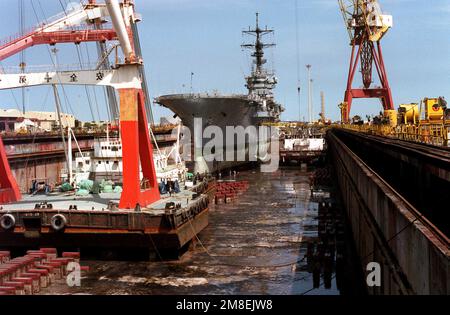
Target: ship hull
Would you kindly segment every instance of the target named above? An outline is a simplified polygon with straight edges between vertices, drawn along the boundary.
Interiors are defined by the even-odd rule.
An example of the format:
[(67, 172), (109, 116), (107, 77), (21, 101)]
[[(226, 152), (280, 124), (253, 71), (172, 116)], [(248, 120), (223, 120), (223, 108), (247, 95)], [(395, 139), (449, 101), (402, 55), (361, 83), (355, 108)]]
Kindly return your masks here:
[[(258, 130), (261, 120), (257, 118), (258, 114), (256, 104), (245, 95), (234, 95), (230, 96), (218, 95), (193, 95), (180, 94), (163, 96), (156, 99), (158, 103), (174, 112), (182, 121), (183, 125), (188, 128), (191, 134), (191, 159), (185, 157), (187, 167), (195, 172), (203, 173), (207, 172), (211, 173), (218, 172), (251, 164), (258, 163), (258, 153), (267, 148), (267, 139), (262, 141), (249, 139), (249, 137), (236, 137), (227, 132), (227, 127), (241, 127), (245, 129), (253, 126)], [(211, 150), (207, 143), (219, 136), (215, 134), (205, 138), (209, 127), (218, 127), (222, 133), (222, 146), (216, 146)], [(195, 126), (196, 118), (201, 120), (201, 124)], [(226, 157), (233, 156), (232, 160)], [(254, 148), (260, 149), (255, 152)]]
[[(182, 253), (183, 248), (203, 230), (208, 226), (209, 209), (205, 208), (188, 221), (175, 226), (168, 226), (164, 215), (157, 216), (151, 216), (144, 214), (137, 215), (118, 212), (114, 214), (113, 222), (120, 220), (124, 221), (131, 218), (138, 227), (122, 226), (94, 227), (95, 221), (107, 222), (109, 214), (94, 212), (80, 212), (71, 215), (71, 221), (77, 220), (77, 227), (65, 229), (63, 233), (56, 233), (49, 227), (39, 227), (39, 229), (30, 230), (24, 227), (18, 227), (13, 231), (0, 231), (0, 249), (24, 249), (46, 247), (80, 249), (88, 251), (92, 249), (129, 250), (147, 249), (151, 252), (162, 251), (172, 254)], [(36, 218), (44, 222), (49, 213), (31, 211), (13, 214), (17, 216), (21, 215)], [(89, 227), (86, 223), (88, 216), (94, 220)]]

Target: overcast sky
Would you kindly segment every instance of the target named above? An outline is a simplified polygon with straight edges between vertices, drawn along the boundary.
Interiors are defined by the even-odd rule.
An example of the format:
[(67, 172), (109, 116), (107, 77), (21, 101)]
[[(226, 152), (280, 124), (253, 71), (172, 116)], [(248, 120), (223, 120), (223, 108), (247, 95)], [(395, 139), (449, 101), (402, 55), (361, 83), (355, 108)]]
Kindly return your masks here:
[[(244, 78), (250, 71), (249, 52), (243, 51), (240, 47), (244, 40), (241, 33), (243, 29), (254, 25), (255, 12), (259, 12), (261, 23), (275, 29), (275, 36), (267, 40), (276, 42), (277, 48), (267, 51), (268, 66), (273, 67), (279, 80), (275, 98), (287, 108), (282, 118), (286, 120), (298, 119), (299, 115), (297, 96), (297, 64), (295, 22), (296, 0), (136, 0), (136, 8), (144, 17), (139, 26), (151, 96), (190, 91), (190, 72), (194, 72), (193, 89), (197, 92), (218, 90), (227, 93), (246, 93)], [(450, 86), (450, 5), (448, 0), (380, 0), (382, 10), (394, 16), (394, 27), (383, 40), (384, 56), (396, 106), (402, 103), (419, 102), (423, 97), (449, 96)], [(338, 104), (343, 98), (350, 54), (349, 40), (339, 8), (337, 0), (298, 0), (301, 82), (302, 86), (301, 117), (307, 116), (306, 107), (307, 97), (306, 64), (312, 65), (315, 118), (320, 110), (320, 90), (325, 92), (327, 116), (335, 120), (339, 118)], [(84, 88), (67, 87), (63, 97), (65, 110), (84, 120), (106, 118), (103, 91), (90, 89), (91, 111)], [(50, 0), (36, 0), (25, 0), (25, 25), (30, 27), (37, 23), (36, 14), (40, 20), (62, 11), (61, 4), (66, 5), (68, 1)], [(1, 38), (19, 32), (18, 0), (1, 0), (0, 22)], [(48, 87), (27, 89), (26, 108), (30, 110), (54, 110), (54, 101)], [(26, 58), (27, 65), (52, 64), (46, 46), (27, 49)], [(0, 91), (1, 108), (16, 108), (21, 106), (21, 92)], [(381, 110), (379, 102), (358, 101), (354, 103), (352, 114), (374, 114)], [(60, 63), (73, 64), (79, 61), (73, 44), (58, 46)], [(83, 61), (95, 61), (94, 50), (88, 55), (84, 44), (81, 49)], [(171, 114), (167, 110), (154, 105), (154, 114), (158, 117)], [(2, 62), (3, 66), (18, 65), (18, 57), (12, 57)], [(362, 85), (359, 79), (354, 86)], [(33, 11), (32, 2), (37, 12)]]

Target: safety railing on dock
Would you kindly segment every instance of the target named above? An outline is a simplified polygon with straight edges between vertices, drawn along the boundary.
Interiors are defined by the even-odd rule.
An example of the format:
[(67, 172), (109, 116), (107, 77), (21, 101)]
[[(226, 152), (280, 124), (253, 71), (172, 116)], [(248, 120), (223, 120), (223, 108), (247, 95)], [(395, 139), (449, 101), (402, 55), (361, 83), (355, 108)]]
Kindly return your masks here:
[(374, 125), (364, 124), (360, 125), (354, 124), (338, 124), (332, 126), (336, 127), (359, 132), (381, 136), (396, 138), (402, 140), (410, 141), (446, 147), (450, 145), (449, 139), (450, 133), (450, 123), (437, 123), (428, 122), (415, 125), (400, 125), (395, 127), (387, 125)]

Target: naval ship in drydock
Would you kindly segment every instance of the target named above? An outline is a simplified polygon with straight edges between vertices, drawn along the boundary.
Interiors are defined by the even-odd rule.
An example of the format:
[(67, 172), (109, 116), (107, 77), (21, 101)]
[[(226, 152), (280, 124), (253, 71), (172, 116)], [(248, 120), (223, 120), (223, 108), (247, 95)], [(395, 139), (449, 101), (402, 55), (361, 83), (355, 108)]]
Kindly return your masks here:
[[(256, 27), (242, 32), (247, 35), (253, 35), (256, 39), (254, 43), (241, 45), (245, 48), (251, 49), (254, 63), (251, 75), (246, 78), (246, 86), (249, 94), (235, 95), (226, 95), (217, 93), (207, 94), (178, 94), (156, 97), (155, 102), (173, 111), (182, 121), (185, 127), (189, 128), (191, 133), (195, 158), (190, 162), (186, 161), (186, 165), (197, 173), (212, 173), (236, 167), (258, 159), (261, 163), (259, 151), (267, 153), (270, 135), (264, 140), (251, 144), (247, 138), (230, 141), (235, 137), (226, 138), (226, 126), (234, 127), (241, 126), (245, 128), (252, 126), (258, 127), (265, 123), (271, 123), (279, 121), (284, 108), (274, 100), (273, 90), (277, 83), (277, 78), (263, 66), (267, 61), (264, 57), (264, 48), (276, 45), (263, 43), (262, 36), (274, 33), (273, 29), (259, 28), (258, 13), (256, 13)], [(204, 145), (211, 139), (203, 138), (200, 145), (193, 139), (197, 136), (193, 132), (199, 128), (194, 128), (194, 120), (201, 117), (202, 131), (209, 126), (217, 126), (221, 129), (224, 136), (223, 141), (224, 145), (223, 149), (217, 148), (211, 153), (204, 152)], [(226, 152), (232, 152), (235, 157), (241, 154), (246, 157), (244, 161), (226, 160)], [(250, 156), (249, 150), (257, 146), (259, 152), (254, 156)], [(216, 158), (222, 156), (222, 160)]]

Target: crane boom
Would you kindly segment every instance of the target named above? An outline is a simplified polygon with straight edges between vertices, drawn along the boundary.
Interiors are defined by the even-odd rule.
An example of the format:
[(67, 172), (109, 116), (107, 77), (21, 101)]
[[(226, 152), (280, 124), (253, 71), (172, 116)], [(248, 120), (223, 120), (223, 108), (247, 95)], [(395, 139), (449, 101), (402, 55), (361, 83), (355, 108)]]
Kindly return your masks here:
[(117, 0), (105, 0), (106, 5), (109, 13), (111, 17), (114, 28), (118, 36), (125, 58), (129, 62), (134, 61), (135, 55), (131, 43), (120, 7)]
[(392, 15), (383, 14), (378, 0), (338, 0), (341, 12), (343, 16), (344, 22), (348, 31), (351, 42), (359, 37), (364, 33), (368, 33), (370, 41), (375, 42), (379, 41), (388, 31), (393, 25), (393, 20)]
[(88, 28), (84, 29), (76, 28), (82, 25), (88, 25), (91, 20), (108, 16), (108, 12), (105, 5), (99, 4), (94, 6), (90, 5), (83, 6), (68, 13), (64, 17), (58, 18), (51, 22), (37, 27), (30, 32), (22, 36), (13, 39), (0, 46), (0, 61), (5, 59), (35, 45), (63, 43), (74, 43), (112, 40), (116, 38), (115, 30), (109, 29), (96, 30)]
[[(149, 134), (144, 92), (142, 88), (142, 77), (141, 60), (136, 59), (133, 37), (132, 24), (137, 20), (134, 14), (134, 4), (129, 0), (125, 0), (120, 4), (115, 0), (106, 0), (106, 5), (98, 5), (94, 0), (90, 0), (88, 4), (81, 6), (70, 13), (64, 12), (64, 17), (55, 19), (55, 22), (39, 27), (26, 35), (9, 41), (0, 47), (0, 60), (4, 59), (36, 44), (77, 43), (85, 41), (103, 42), (118, 37), (125, 57), (125, 64), (116, 63), (114, 69), (98, 69), (94, 71), (80, 71), (8, 74), (1, 74), (0, 83), (0, 88), (13, 88), (57, 83), (75, 85), (101, 85), (114, 87), (118, 92), (120, 98), (119, 119), (123, 154), (122, 158), (123, 168), (122, 178), (123, 190), (120, 198), (119, 209), (133, 209), (137, 211), (160, 199), (153, 158), (153, 151)], [(0, 203), (18, 201), (21, 197), (16, 180), (12, 174), (6, 156), (3, 144), (0, 138)], [(96, 25), (103, 22), (105, 16), (110, 16), (113, 22), (114, 29), (109, 29), (90, 28), (84, 24)], [(81, 29), (74, 29), (75, 24), (80, 24)]]
[[(342, 115), (342, 121), (348, 122), (353, 98), (378, 98), (380, 99), (386, 114), (391, 115), (388, 111), (392, 111), (394, 108), (392, 96), (384, 63), (380, 41), (393, 25), (393, 20), (392, 16), (383, 13), (378, 0), (338, 0), (339, 5), (350, 39), (350, 44), (352, 48), (348, 78), (344, 101), (340, 106)], [(359, 63), (362, 76), (363, 88), (359, 89), (353, 89), (352, 84)], [(373, 68), (375, 68), (381, 83), (381, 87), (372, 88), (373, 80)]]

